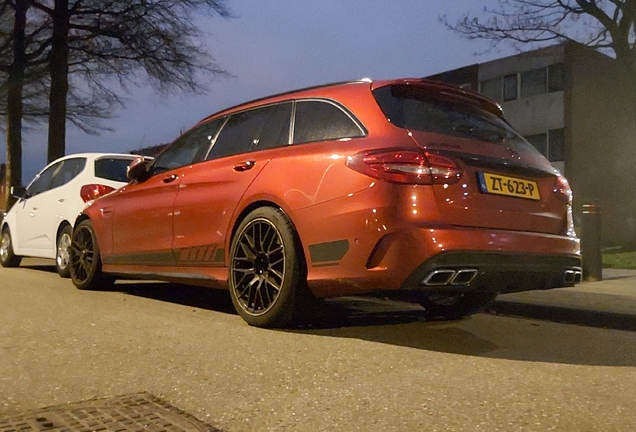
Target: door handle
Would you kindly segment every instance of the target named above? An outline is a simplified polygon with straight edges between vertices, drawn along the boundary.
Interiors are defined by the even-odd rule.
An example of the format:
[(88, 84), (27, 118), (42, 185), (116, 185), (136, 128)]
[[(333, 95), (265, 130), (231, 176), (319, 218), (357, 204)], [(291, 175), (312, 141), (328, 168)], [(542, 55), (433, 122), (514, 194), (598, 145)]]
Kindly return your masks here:
[(169, 176), (164, 178), (162, 181), (165, 183), (170, 183), (176, 180), (179, 176), (175, 174), (173, 174)]
[(248, 160), (237, 164), (233, 167), (234, 170), (239, 172), (246, 171), (254, 167), (256, 161), (252, 160)]
[(58, 200), (59, 203), (64, 203), (65, 201), (65, 199), (63, 198), (61, 198), (59, 199)]

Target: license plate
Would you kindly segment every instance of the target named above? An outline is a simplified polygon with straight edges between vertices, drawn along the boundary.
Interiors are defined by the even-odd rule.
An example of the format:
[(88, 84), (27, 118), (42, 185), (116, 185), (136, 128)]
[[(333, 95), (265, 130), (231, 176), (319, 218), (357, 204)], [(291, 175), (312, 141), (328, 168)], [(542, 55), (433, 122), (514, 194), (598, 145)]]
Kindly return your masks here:
[(481, 191), (485, 193), (517, 197), (534, 200), (540, 200), (540, 195), (538, 185), (535, 181), (527, 180), (518, 178), (499, 175), (485, 172), (477, 172)]

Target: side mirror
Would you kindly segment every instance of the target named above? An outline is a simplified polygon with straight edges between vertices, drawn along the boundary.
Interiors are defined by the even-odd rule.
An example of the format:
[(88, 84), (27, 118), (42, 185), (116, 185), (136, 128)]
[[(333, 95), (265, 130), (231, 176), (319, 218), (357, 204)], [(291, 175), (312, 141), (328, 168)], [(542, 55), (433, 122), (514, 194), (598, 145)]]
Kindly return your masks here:
[(129, 166), (127, 170), (127, 176), (129, 180), (133, 181), (142, 182), (146, 180), (150, 177), (148, 170), (148, 165), (150, 161), (141, 156), (133, 160)]
[(10, 195), (18, 199), (26, 199), (28, 196), (26, 189), (22, 186), (12, 186), (10, 190)]

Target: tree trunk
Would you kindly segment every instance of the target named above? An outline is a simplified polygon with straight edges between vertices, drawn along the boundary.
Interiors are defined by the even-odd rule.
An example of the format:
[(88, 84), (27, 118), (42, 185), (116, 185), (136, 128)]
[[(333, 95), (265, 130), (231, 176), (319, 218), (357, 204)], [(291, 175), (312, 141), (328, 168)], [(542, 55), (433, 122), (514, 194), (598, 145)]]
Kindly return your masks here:
[[(22, 125), (23, 107), (22, 98), (24, 78), (27, 60), (25, 46), (26, 13), (29, 6), (27, 0), (15, 0), (15, 18), (13, 32), (13, 62), (9, 70), (7, 102), (7, 162), (6, 169), (7, 191), (11, 191), (11, 186), (22, 185)], [(16, 200), (8, 193), (6, 207), (7, 211)]]
[(68, 37), (70, 16), (68, 7), (70, 0), (55, 0), (53, 15), (53, 32), (49, 67), (51, 81), (48, 143), (47, 161), (50, 162), (65, 155), (66, 117), (67, 111), (66, 103), (68, 88), (68, 60), (69, 56)]

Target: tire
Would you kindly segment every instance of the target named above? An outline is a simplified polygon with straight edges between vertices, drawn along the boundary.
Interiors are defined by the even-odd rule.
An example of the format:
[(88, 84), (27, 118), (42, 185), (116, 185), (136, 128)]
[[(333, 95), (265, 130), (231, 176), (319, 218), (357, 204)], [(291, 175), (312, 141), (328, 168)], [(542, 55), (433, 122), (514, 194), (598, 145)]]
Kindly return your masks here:
[(301, 315), (306, 312), (305, 307), (313, 296), (306, 285), (306, 264), (298, 236), (291, 222), (281, 210), (270, 207), (262, 207), (250, 212), (240, 224), (231, 243), (228, 282), (232, 301), (237, 312), (249, 325), (266, 328), (287, 327)]
[(103, 273), (100, 253), (94, 229), (90, 220), (87, 219), (80, 222), (73, 231), (70, 258), (70, 275), (73, 283), (78, 289), (85, 290), (101, 290), (110, 288), (115, 280), (113, 278)]
[(430, 318), (450, 320), (459, 319), (477, 313), (489, 303), (494, 300), (497, 294), (488, 292), (462, 292), (460, 293), (428, 293), (420, 297), (419, 302), (424, 308)]
[(72, 237), (72, 229), (70, 225), (65, 225), (58, 235), (56, 243), (56, 253), (55, 264), (57, 273), (64, 278), (70, 278), (70, 256)]
[(0, 239), (0, 264), (4, 267), (16, 267), (20, 264), (22, 257), (14, 255), (14, 253), (11, 235), (8, 226), (2, 230), (2, 233)]

